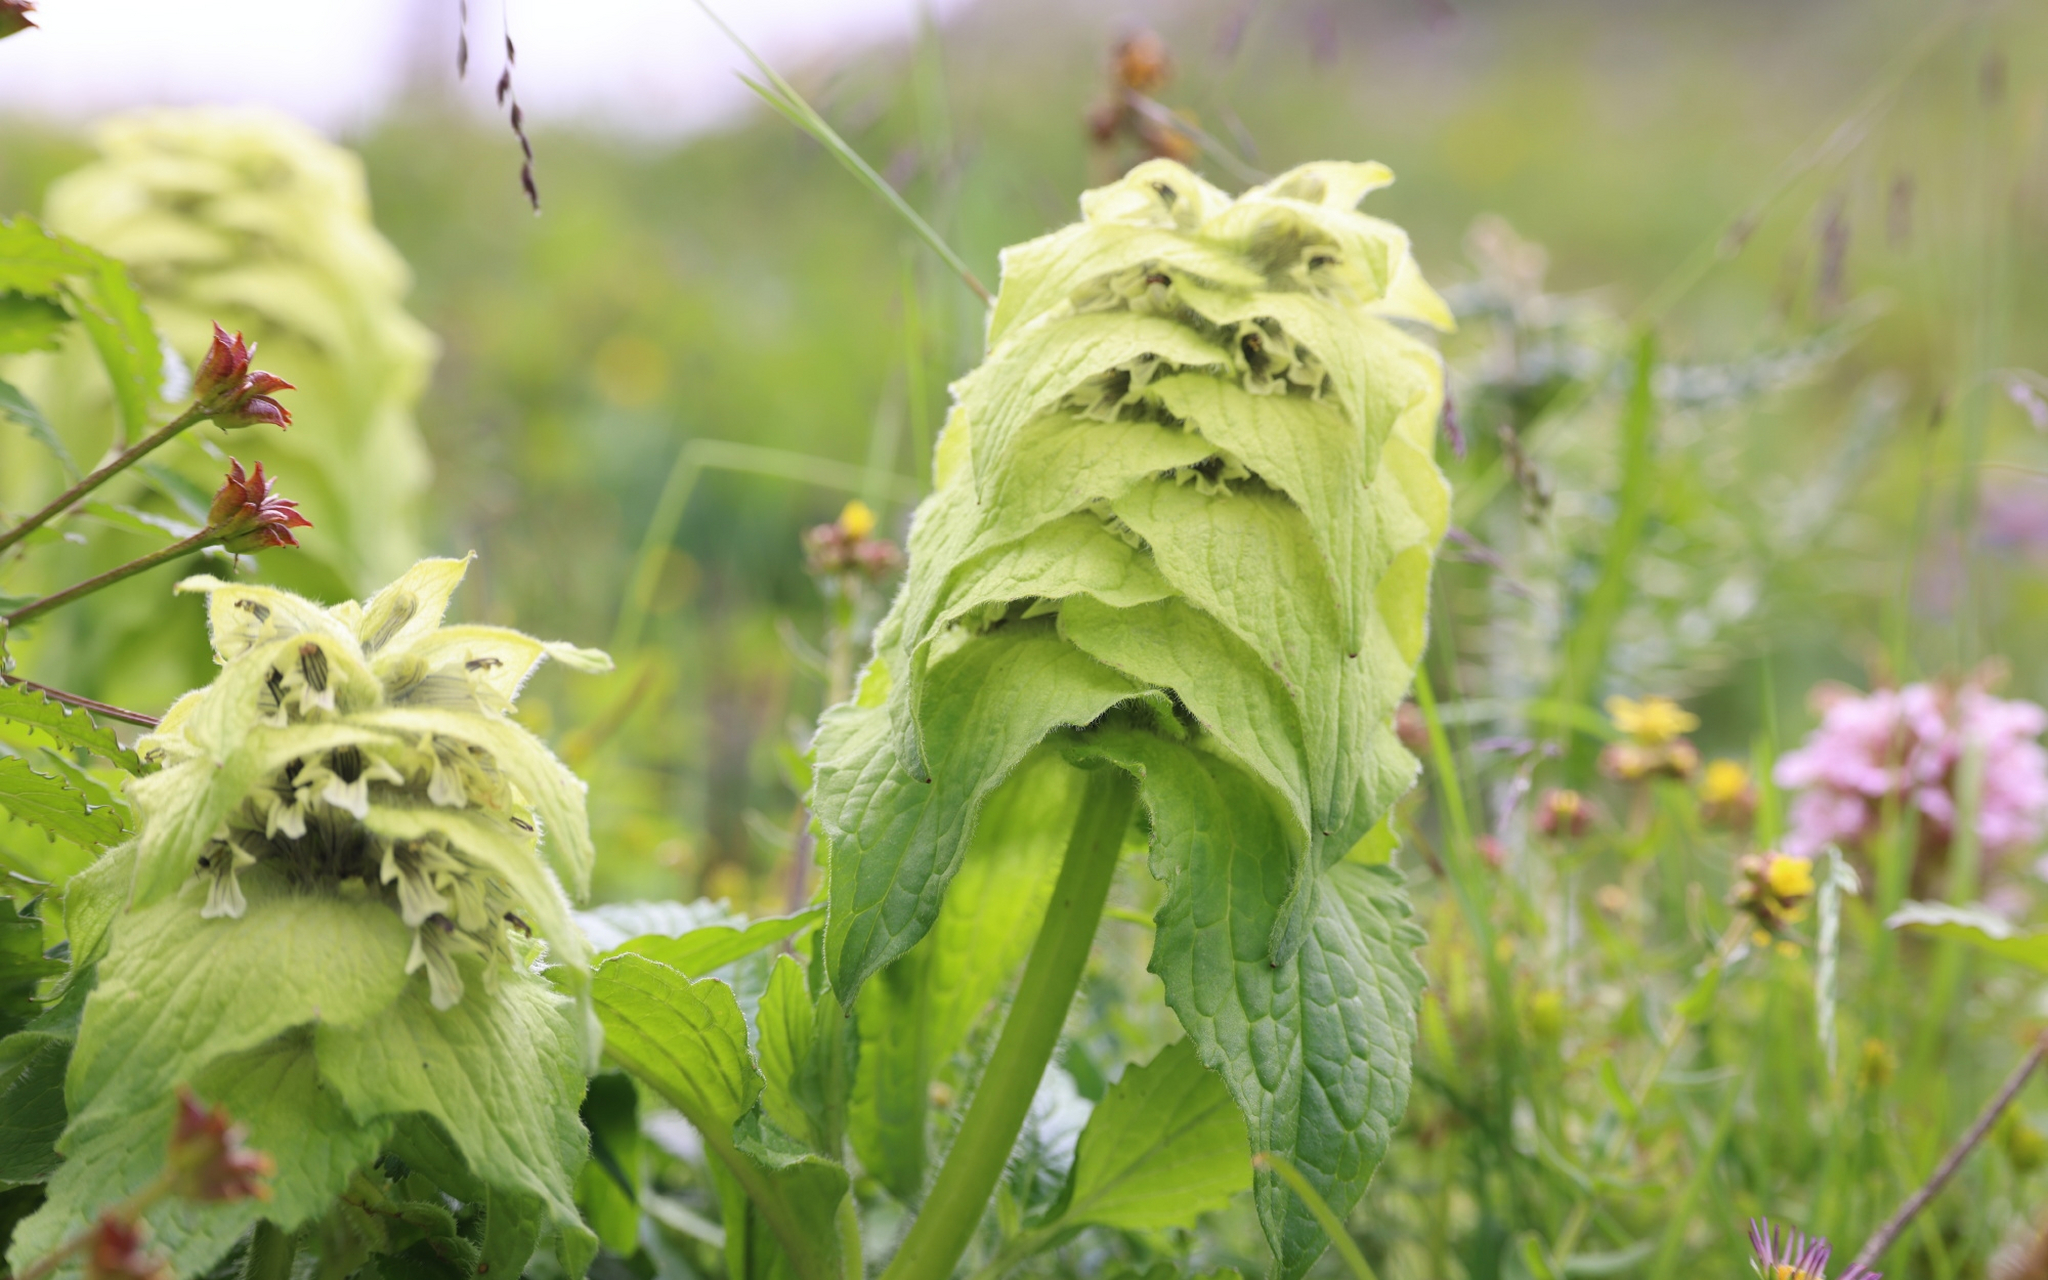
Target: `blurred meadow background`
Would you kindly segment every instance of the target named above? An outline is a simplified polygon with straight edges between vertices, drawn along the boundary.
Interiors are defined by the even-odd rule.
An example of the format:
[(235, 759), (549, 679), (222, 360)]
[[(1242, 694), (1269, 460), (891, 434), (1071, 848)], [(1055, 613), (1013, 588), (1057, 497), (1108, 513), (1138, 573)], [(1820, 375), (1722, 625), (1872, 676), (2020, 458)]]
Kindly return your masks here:
[[(1737, 1274), (1746, 1215), (1765, 1213), (1833, 1234), (1843, 1257), (1927, 1171), (2048, 1019), (2027, 969), (1883, 927), (1905, 899), (1981, 902), (2018, 929), (2048, 921), (2037, 824), (1987, 831), (2001, 767), (1982, 744), (1948, 760), (1941, 822), (1909, 795), (1837, 824), (1844, 878), (1799, 892), (1738, 861), (1812, 833), (1773, 770), (1848, 692), (1911, 686), (2048, 703), (2048, 10), (2017, 4), (1226, 0), (1116, 6), (984, 0), (778, 67), (994, 287), (999, 249), (1072, 220), (1077, 193), (1164, 149), (1233, 190), (1312, 158), (1381, 159), (1399, 178), (1366, 207), (1410, 229), (1421, 266), (1460, 317), (1445, 345), (1455, 406), (1439, 455), (1456, 488), (1414, 741), (1431, 766), (1393, 831), (1432, 938), (1417, 1085), (1402, 1134), (1351, 1228), (1387, 1277)], [(477, 92), (498, 75), (497, 16), (474, 5), (470, 86), (456, 84), (452, 22), (422, 23), (401, 92), (329, 134), (347, 152), (279, 168), (273, 124), (242, 115), (126, 124), (9, 105), (0, 121), (0, 214), (31, 213), (130, 262), (165, 334), (190, 362), (215, 318), (263, 343), (263, 364), (302, 386), (287, 437), (196, 437), (116, 500), (170, 519), (216, 449), (268, 462), (317, 527), (255, 573), (333, 600), (374, 588), (418, 553), (478, 555), (456, 614), (613, 651), (604, 679), (539, 675), (520, 712), (590, 783), (600, 899), (716, 897), (758, 914), (804, 900), (803, 745), (894, 579), (831, 566), (829, 525), (856, 499), (898, 543), (929, 472), (949, 384), (981, 356), (979, 301), (822, 147), (760, 107), (698, 130), (527, 108), (542, 214), (519, 191), (520, 144)], [(210, 675), (200, 600), (170, 596), (169, 566), (16, 644), (22, 675), (152, 714)], [(2048, 1090), (2036, 1087), (1890, 1260), (1893, 1275), (2047, 1275)], [(1078, 1016), (1062, 1063), (1082, 1099), (1164, 1026)], [(0, 421), (0, 506), (54, 491), (62, 465), (16, 423)], [(92, 389), (41, 403), (79, 463), (104, 450), (111, 411)], [(1108, 925), (1100, 962), (1104, 992), (1154, 991), (1139, 925)], [(8, 823), (0, 855), (21, 876), (60, 881), (85, 855)], [(46, 560), (51, 579), (148, 550), (151, 529), (106, 517), (107, 535)], [(1174, 1246), (1191, 1265), (1257, 1264), (1244, 1197), (1213, 1234)], [(68, 350), (0, 359), (24, 389), (55, 388), (90, 359)], [(300, 190), (305, 206), (267, 222), (237, 211), (236, 190)], [(1154, 1256), (1124, 1243), (1062, 1263), (1091, 1275)], [(1677, 700), (1690, 715), (1648, 723), (1609, 697)], [(369, 222), (316, 215), (361, 180)], [(0, 47), (0, 73), (34, 55), (31, 32)], [(1773, 913), (1757, 892), (1839, 905)], [(522, 69), (550, 56), (538, 35), (521, 44)], [(35, 594), (32, 568), (0, 589)]]

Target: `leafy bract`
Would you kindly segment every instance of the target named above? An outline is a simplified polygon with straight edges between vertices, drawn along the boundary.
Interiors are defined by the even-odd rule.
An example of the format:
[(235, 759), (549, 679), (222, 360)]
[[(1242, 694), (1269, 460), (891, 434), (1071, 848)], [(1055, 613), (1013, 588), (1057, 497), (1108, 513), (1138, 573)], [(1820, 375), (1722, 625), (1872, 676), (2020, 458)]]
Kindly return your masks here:
[(832, 839), (826, 952), (834, 986), (847, 1001), (865, 978), (909, 948), (930, 927), (982, 799), (1046, 734), (1061, 726), (1085, 724), (1143, 689), (1060, 640), (1050, 619), (1010, 623), (933, 665), (928, 675), (929, 713), (923, 725), (927, 754), (946, 765), (926, 784), (900, 764), (885, 708), (844, 707), (828, 712), (820, 730), (813, 810)]
[(1221, 1079), (1202, 1065), (1190, 1041), (1182, 1040), (1160, 1052), (1149, 1064), (1128, 1069), (1093, 1112), (1077, 1144), (1066, 1207), (1059, 1220), (1064, 1225), (1092, 1224), (1139, 1231), (1193, 1226), (1200, 1214), (1223, 1208), (1234, 1194), (1251, 1186), (1251, 1166), (1242, 1119)]
[[(1432, 557), (1448, 521), (1448, 489), (1431, 456), (1444, 401), (1441, 359), (1396, 322), (1447, 323), (1399, 228), (1353, 211), (1360, 197), (1391, 180), (1383, 165), (1303, 165), (1234, 200), (1173, 162), (1155, 160), (1082, 199), (1083, 222), (1007, 252), (985, 362), (962, 380), (934, 461), (937, 486), (911, 527), (909, 580), (881, 627), (855, 703), (829, 711), (815, 745), (813, 809), (829, 839), (828, 968), (832, 990), (859, 1010), (864, 1051), (853, 1135), (865, 1161), (899, 1194), (914, 1193), (923, 1155), (924, 1082), (964, 1029), (956, 1015), (941, 1027), (930, 1012), (953, 952), (994, 959), (1002, 945), (954, 938), (925, 955), (912, 947), (947, 918), (940, 906), (989, 793), (1044, 740), (1142, 774), (1156, 873), (1169, 882), (1152, 962), (1201, 1062), (1224, 1078), (1256, 1148), (1285, 1154), (1342, 1212), (1361, 1195), (1405, 1103), (1419, 940), (1391, 872), (1342, 862), (1411, 784), (1417, 768), (1390, 725), (1424, 647)], [(1268, 1177), (1256, 1183), (1260, 1219), (1288, 1280), (1301, 1275), (1323, 1246), (1319, 1226)]]
[(583, 1048), (571, 1015), (571, 1002), (532, 974), (510, 974), (482, 987), (448, 1010), (436, 1009), (417, 985), (382, 1015), (354, 1027), (323, 1022), (314, 1033), (322, 1072), (360, 1122), (387, 1115), (421, 1113), (436, 1120), (457, 1146), (473, 1175), (488, 1186), (539, 1198), (559, 1226), (581, 1223), (573, 1203), (572, 1182), (585, 1157), (589, 1141), (576, 1110), (584, 1089)]

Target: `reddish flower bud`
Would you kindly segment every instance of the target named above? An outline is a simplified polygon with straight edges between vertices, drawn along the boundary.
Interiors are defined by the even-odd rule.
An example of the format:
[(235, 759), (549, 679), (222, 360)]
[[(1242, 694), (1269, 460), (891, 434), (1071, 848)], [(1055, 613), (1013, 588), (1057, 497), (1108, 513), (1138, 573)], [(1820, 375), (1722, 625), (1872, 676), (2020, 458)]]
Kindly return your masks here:
[(222, 428), (245, 427), (261, 423), (287, 428), (291, 420), (289, 413), (274, 397), (276, 392), (295, 388), (275, 375), (248, 367), (255, 349), (238, 332), (231, 336), (216, 322), (213, 342), (194, 375), (194, 400)]
[(863, 502), (848, 502), (838, 521), (814, 527), (802, 537), (807, 571), (815, 578), (861, 577), (872, 583), (901, 567), (902, 551), (893, 541), (872, 536), (877, 524), (876, 516)]
[(260, 460), (251, 474), (245, 474), (237, 459), (231, 458), (231, 468), (209, 511), (209, 529), (220, 537), (222, 547), (234, 554), (251, 553), (278, 546), (298, 547), (291, 528), (312, 527), (311, 522), (297, 511), (295, 502), (272, 496), (275, 480), (265, 476)]
[(179, 1090), (177, 1122), (169, 1145), (168, 1159), (176, 1194), (203, 1201), (233, 1201), (252, 1197), (268, 1201), (272, 1193), (265, 1180), (275, 1172), (275, 1164), (267, 1154), (245, 1147), (246, 1131), (221, 1107), (206, 1108), (187, 1088)]
[(1575, 839), (1584, 835), (1591, 825), (1593, 814), (1592, 803), (1577, 790), (1553, 788), (1544, 792), (1537, 805), (1536, 825), (1544, 835), (1562, 839)]
[(1395, 714), (1394, 727), (1399, 741), (1411, 752), (1418, 756), (1426, 755), (1430, 750), (1431, 746), (1427, 723), (1417, 703), (1410, 700), (1401, 703)]
[(170, 1280), (171, 1274), (165, 1264), (150, 1255), (143, 1246), (141, 1226), (109, 1212), (102, 1216), (92, 1238), (84, 1269), (85, 1280)]

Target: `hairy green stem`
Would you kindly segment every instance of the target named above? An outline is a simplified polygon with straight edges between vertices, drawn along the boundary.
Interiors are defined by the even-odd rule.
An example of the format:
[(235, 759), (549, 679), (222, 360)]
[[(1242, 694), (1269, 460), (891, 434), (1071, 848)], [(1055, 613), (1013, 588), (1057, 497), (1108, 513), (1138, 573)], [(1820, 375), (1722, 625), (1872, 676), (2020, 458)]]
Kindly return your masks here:
[(12, 628), (132, 576), (177, 558), (200, 551), (223, 540), (218, 529), (210, 527), (166, 547), (77, 584), (65, 590), (35, 601), (1, 618), (0, 625)]
[(1122, 841), (1137, 802), (1136, 780), (1120, 769), (1102, 766), (1089, 779), (1052, 898), (999, 1041), (927, 1201), (882, 1280), (944, 1280), (952, 1274), (976, 1230), (1022, 1126), (1064, 1024), (1100, 920)]
[(40, 510), (13, 528), (0, 534), (0, 552), (4, 552), (29, 534), (63, 513), (107, 481), (194, 424), (211, 416), (195, 403), (150, 436), (123, 451), (96, 469)]

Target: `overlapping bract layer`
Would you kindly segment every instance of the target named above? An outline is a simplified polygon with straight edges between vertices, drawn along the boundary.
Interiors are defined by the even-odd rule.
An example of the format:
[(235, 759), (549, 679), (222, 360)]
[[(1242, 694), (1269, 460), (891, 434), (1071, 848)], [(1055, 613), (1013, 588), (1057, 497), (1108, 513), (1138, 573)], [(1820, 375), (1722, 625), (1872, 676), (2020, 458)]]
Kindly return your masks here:
[(586, 948), (563, 890), (585, 893), (592, 858), (581, 783), (507, 713), (527, 675), (547, 656), (589, 671), (609, 666), (605, 656), (491, 627), (440, 625), (468, 560), (426, 560), (366, 601), (325, 608), (280, 590), (192, 577), (179, 588), (206, 593), (219, 678), (179, 700), (137, 749), (160, 769), (131, 783), (140, 833), (74, 881), (65, 902), (77, 967), (93, 981), (66, 1081), (68, 1123), (48, 1205), (16, 1235), (17, 1265), (153, 1176), (162, 1156), (159, 1124), (180, 1084), (228, 1108), (280, 1162), (269, 1206), (165, 1204), (151, 1222), (180, 1274), (204, 1271), (260, 1213), (289, 1228), (327, 1212), (356, 1170), (390, 1149), (423, 1168), (445, 1163), (452, 1139), (456, 1175), (523, 1213), (550, 1215), (572, 1259), (587, 1240), (570, 1192), (588, 1145), (576, 1109), (598, 1046), (589, 1004)]
[[(1351, 207), (1390, 177), (1380, 165), (1309, 164), (1233, 200), (1174, 163), (1156, 160), (1082, 199), (1083, 222), (1007, 251), (986, 361), (960, 382), (938, 458), (937, 486), (911, 531), (911, 576), (882, 628), (856, 703), (829, 713), (819, 736), (815, 811), (832, 839), (828, 951), (834, 989), (847, 996), (929, 929), (983, 798), (1042, 740), (1140, 772), (1153, 822), (1155, 871), (1170, 884), (1153, 964), (1205, 1061), (1228, 1078), (1260, 1147), (1290, 1152), (1341, 1211), (1360, 1194), (1405, 1103), (1419, 941), (1392, 873), (1339, 862), (1412, 782), (1415, 766), (1390, 727), (1422, 649), (1431, 558), (1447, 522), (1448, 489), (1431, 456), (1443, 396), (1440, 358), (1397, 322), (1448, 325), (1448, 313), (1417, 273), (1404, 233)], [(1278, 1184), (1262, 1178), (1259, 1203), (1284, 1271), (1298, 1274), (1321, 1249), (1320, 1233)]]

